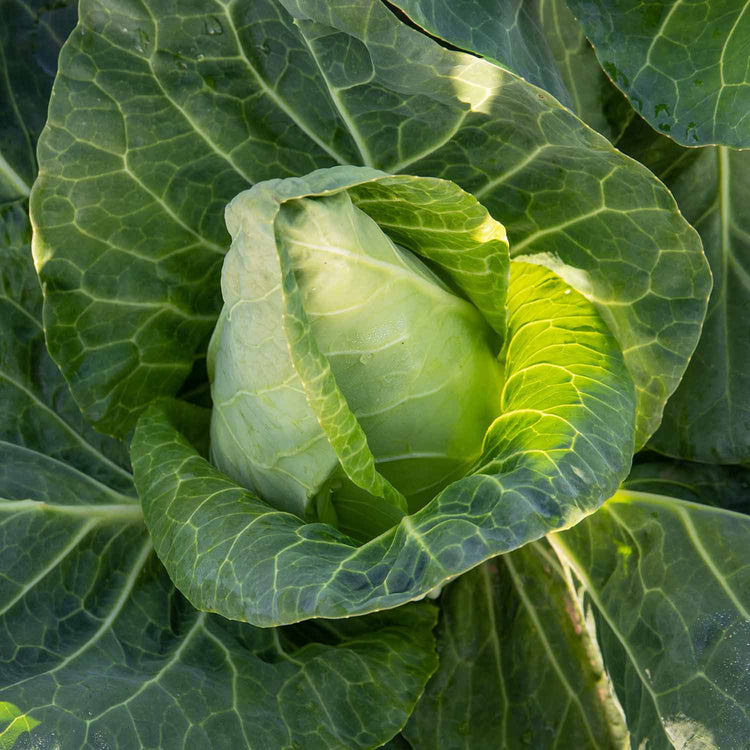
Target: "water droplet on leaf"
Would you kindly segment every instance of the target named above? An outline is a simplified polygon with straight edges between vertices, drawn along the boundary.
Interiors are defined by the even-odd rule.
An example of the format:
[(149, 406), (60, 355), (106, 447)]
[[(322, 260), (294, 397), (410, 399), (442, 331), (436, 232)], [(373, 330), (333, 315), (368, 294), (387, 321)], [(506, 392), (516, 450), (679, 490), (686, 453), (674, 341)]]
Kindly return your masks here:
[(144, 54), (149, 45), (150, 39), (147, 33), (143, 29), (137, 28), (135, 34), (134, 49), (138, 52)]
[(224, 30), (222, 24), (219, 19), (214, 16), (210, 16), (204, 21), (205, 33), (208, 35), (215, 36), (223, 34)]

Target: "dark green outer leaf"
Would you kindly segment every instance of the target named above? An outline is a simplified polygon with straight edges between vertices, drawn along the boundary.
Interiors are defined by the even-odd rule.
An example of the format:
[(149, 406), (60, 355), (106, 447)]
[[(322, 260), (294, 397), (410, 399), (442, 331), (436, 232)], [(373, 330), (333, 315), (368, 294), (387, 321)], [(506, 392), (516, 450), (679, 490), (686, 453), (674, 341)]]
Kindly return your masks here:
[(217, 274), (226, 240), (221, 214), (225, 203), (250, 182), (346, 163), (451, 179), (476, 196), (507, 229), (516, 253), (534, 253), (583, 271), (570, 274), (571, 283), (594, 300), (618, 337), (639, 393), (639, 445), (655, 430), (663, 404), (678, 382), (697, 337), (709, 286), (697, 238), (675, 211), (673, 199), (648, 172), (622, 156), (543, 91), (485, 61), (445, 49), (399, 21), (377, 0), (284, 3), (296, 22), (273, 0), (230, 6), (203, 6), (203, 14), (181, 18), (160, 2), (145, 9), (131, 0), (114, 11), (87, 0), (82, 3), (82, 24), (66, 45), (40, 150), (42, 172), (33, 196), (37, 261), (46, 286), (45, 318), (51, 347), (88, 418), (104, 430), (126, 435), (140, 410), (155, 396), (175, 393), (193, 365), (219, 310)]
[(590, 648), (578, 609), (556, 557), (542, 542), (536, 542), (497, 558), (462, 576), (442, 593), (438, 641), (440, 664), (404, 733), (418, 750), (493, 750), (516, 748), (626, 748), (627, 731), (609, 695), (608, 681)]
[[(7, 571), (3, 588), (21, 571), (26, 577), (13, 597), (3, 590), (0, 624), (5, 637), (0, 652), (0, 701), (13, 701), (41, 723), (31, 737), (29, 748), (65, 747), (171, 750), (187, 747), (327, 750), (377, 747), (404, 724), (436, 663), (430, 631), (435, 619), (433, 608), (423, 603), (369, 618), (364, 628), (349, 621), (325, 625), (302, 645), (305, 635), (281, 630), (261, 630), (194, 610), (175, 591), (164, 570), (151, 553), (151, 544), (140, 523), (122, 524), (111, 512), (94, 521), (63, 524), (60, 511), (15, 512), (13, 521), (0, 511), (0, 538), (8, 555), (15, 552), (9, 538), (25, 546), (24, 567)], [(43, 533), (43, 542), (31, 543), (37, 532)]]
[(342, 617), (395, 606), (414, 599), (499, 552), (510, 550), (542, 535), (546, 530), (567, 526), (596, 509), (623, 477), (631, 459), (635, 396), (616, 343), (591, 305), (545, 268), (511, 263), (508, 352), (502, 414), (490, 428), (478, 473), (452, 484), (420, 512), (404, 518), (397, 527), (360, 547), (330, 526), (304, 523), (293, 515), (276, 511), (214, 469), (181, 434), (181, 423), (201, 420), (201, 412), (171, 402), (155, 405), (141, 416), (132, 445), (136, 482), (157, 552), (181, 591), (198, 607), (260, 625), (283, 624), (317, 616)]
[(462, 49), (473, 52), (513, 72), (550, 93), (566, 106), (572, 106), (570, 95), (563, 82), (541, 27), (537, 9), (534, 4), (524, 0), (513, 0), (499, 3), (495, 0), (392, 0), (392, 5), (398, 7), (415, 23), (431, 34), (437, 36)]
[(750, 732), (750, 520), (744, 515), (661, 496), (622, 490), (597, 513), (568, 531), (550, 536), (550, 541), (572, 565), (596, 613), (599, 638), (605, 662), (628, 721), (633, 749), (644, 746), (658, 750), (674, 747), (707, 750), (745, 750)]
[(94, 431), (83, 418), (75, 404), (57, 368), (47, 353), (41, 323), (41, 290), (30, 260), (31, 227), (23, 204), (19, 202), (0, 207), (0, 320), (4, 334), (0, 338), (0, 440), (22, 446), (68, 464), (119, 492), (134, 494), (127, 450), (123, 445)]
[(750, 4), (742, 0), (710, 0), (704, 3), (691, 3), (680, 0), (655, 0), (646, 4), (636, 0), (569, 0), (569, 5), (593, 45), (602, 66), (613, 81), (624, 91), (640, 114), (655, 128), (686, 146), (718, 144), (734, 147), (750, 147), (750, 68), (747, 63), (747, 52), (750, 41)]
[(39, 0), (4, 0), (0, 4), (0, 203), (28, 196), (37, 171), (35, 151), (37, 138), (45, 122), (49, 95), (57, 68), (57, 57), (60, 47), (76, 23), (76, 7), (73, 1), (46, 3)]
[(650, 130), (639, 117), (626, 132), (618, 145), (651, 168), (672, 190), (683, 214), (699, 232), (714, 276), (714, 283), (702, 336), (682, 382), (665, 409), (664, 420), (650, 444), (654, 449), (675, 457), (714, 463), (738, 463), (750, 461), (750, 339), (748, 323), (750, 319), (750, 215), (746, 209), (750, 196), (750, 152), (733, 151), (722, 147), (699, 149), (681, 148)]

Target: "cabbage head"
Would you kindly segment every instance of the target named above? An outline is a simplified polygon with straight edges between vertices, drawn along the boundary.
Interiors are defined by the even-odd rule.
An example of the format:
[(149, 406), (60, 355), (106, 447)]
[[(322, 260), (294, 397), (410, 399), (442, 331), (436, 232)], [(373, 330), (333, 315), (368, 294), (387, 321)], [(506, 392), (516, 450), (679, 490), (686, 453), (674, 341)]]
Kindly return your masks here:
[[(358, 539), (369, 539), (396, 524), (404, 514), (416, 512), (446, 486), (469, 473), (481, 455), (485, 433), (499, 413), (503, 374), (499, 359), (502, 337), (464, 294), (457, 281), (438, 264), (419, 256), (419, 237), (402, 237), (412, 248), (397, 242), (357, 202), (367, 207), (367, 191), (339, 191), (282, 200), (268, 198), (293, 180), (259, 185), (237, 196), (226, 209), (226, 221), (233, 240), (222, 271), (223, 309), (209, 347), (209, 372), (212, 385), (211, 455), (217, 468), (273, 505), (309, 521), (325, 521)], [(507, 254), (504, 229), (453, 184), (428, 180), (447, 190), (452, 198), (478, 211), (484, 242)], [(457, 244), (449, 226), (433, 228), (446, 232), (447, 246)], [(502, 320), (502, 309), (493, 311)]]

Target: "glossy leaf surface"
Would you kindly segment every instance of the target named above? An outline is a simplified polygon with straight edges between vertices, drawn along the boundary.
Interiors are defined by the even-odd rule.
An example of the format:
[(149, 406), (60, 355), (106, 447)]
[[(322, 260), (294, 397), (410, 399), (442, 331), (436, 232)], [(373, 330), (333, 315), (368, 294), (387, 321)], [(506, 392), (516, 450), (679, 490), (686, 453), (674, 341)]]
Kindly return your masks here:
[(565, 0), (538, 0), (540, 20), (548, 44), (561, 73), (562, 79), (571, 96), (573, 111), (586, 123), (614, 143), (635, 113), (627, 100), (613, 84), (598, 63), (596, 56), (581, 26), (571, 12)]
[(513, 72), (550, 93), (566, 106), (571, 106), (571, 99), (543, 34), (537, 9), (533, 3), (522, 0), (499, 3), (489, 0), (396, 0), (391, 4), (402, 10), (411, 21), (428, 32), (464, 50), (473, 52)]

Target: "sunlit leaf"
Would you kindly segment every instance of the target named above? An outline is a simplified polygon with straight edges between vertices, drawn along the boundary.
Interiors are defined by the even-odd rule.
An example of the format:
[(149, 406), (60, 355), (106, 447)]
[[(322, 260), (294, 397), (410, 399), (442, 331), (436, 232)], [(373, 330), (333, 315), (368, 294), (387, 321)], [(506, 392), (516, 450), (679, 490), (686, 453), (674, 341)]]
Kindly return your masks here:
[(492, 0), (392, 0), (391, 4), (401, 10), (410, 21), (434, 35), (464, 50), (473, 52), (517, 74), (532, 83), (548, 91), (567, 107), (571, 105), (570, 95), (562, 79), (541, 27), (538, 10), (533, 3), (521, 0), (499, 3)]

